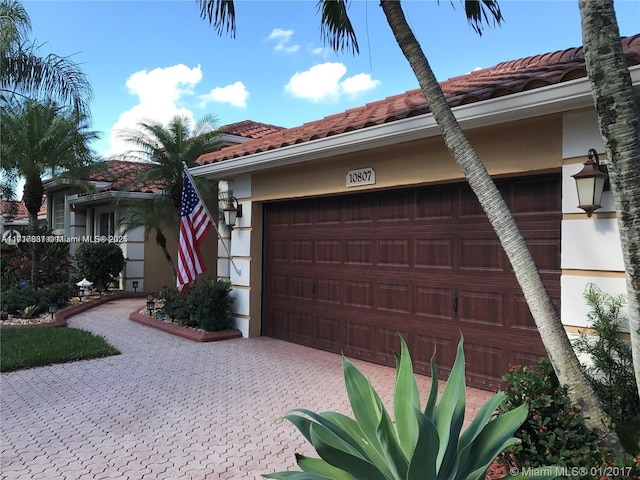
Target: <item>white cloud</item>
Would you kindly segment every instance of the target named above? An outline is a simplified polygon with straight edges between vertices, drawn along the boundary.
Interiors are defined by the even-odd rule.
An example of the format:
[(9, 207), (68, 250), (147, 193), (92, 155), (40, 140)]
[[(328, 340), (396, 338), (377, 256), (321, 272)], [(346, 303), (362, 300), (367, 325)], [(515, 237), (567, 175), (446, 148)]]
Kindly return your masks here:
[(295, 97), (306, 99), (315, 103), (324, 102), (337, 102), (344, 94), (353, 99), (361, 93), (375, 88), (381, 81), (373, 80), (369, 74), (360, 73), (341, 80), (347, 72), (346, 66), (338, 62), (328, 62), (321, 64), (315, 65), (306, 71), (295, 73), (284, 88)]
[(202, 80), (202, 72), (200, 66), (190, 68), (182, 64), (178, 64), (170, 67), (158, 68), (148, 71), (144, 70), (136, 72), (127, 79), (126, 86), (131, 94), (138, 97), (138, 103), (130, 109), (122, 113), (113, 127), (109, 138), (110, 150), (105, 155), (111, 155), (124, 152), (132, 148), (117, 137), (118, 130), (136, 128), (137, 123), (143, 120), (152, 120), (157, 122), (166, 123), (176, 115), (182, 115), (193, 120), (193, 114), (190, 110), (177, 106), (183, 97), (193, 95), (195, 86)]
[(360, 73), (346, 79), (342, 82), (341, 86), (344, 93), (352, 97), (356, 97), (362, 92), (374, 89), (381, 82), (378, 80), (373, 80), (369, 74)]
[(275, 40), (276, 44), (274, 50), (286, 53), (288, 54), (297, 52), (300, 48), (300, 46), (296, 44), (291, 44), (289, 43), (294, 32), (293, 30), (285, 30), (278, 28), (274, 28), (267, 38), (267, 40)]
[(199, 98), (201, 101), (200, 106), (205, 107), (210, 102), (228, 103), (230, 105), (242, 108), (246, 108), (246, 101), (249, 96), (246, 86), (240, 81), (236, 81), (235, 83), (222, 87), (217, 87), (211, 90), (208, 94), (200, 95)]

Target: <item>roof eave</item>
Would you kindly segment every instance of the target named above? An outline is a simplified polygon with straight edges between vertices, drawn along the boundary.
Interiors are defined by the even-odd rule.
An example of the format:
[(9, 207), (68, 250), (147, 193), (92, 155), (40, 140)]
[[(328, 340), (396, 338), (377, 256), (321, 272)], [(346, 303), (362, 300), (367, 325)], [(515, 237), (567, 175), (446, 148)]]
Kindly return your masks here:
[[(302, 143), (191, 168), (190, 171), (193, 176), (202, 176), (210, 180), (225, 179), (273, 168), (349, 153), (441, 135), (432, 113), (423, 115), (404, 119)], [(453, 111), (460, 125), (465, 129), (488, 126), (593, 106), (593, 100), (588, 79), (582, 78), (514, 94), (455, 107)], [(629, 68), (636, 93), (640, 94), (640, 65)]]
[(122, 200), (147, 200), (152, 199), (159, 195), (159, 193), (137, 192), (113, 191), (107, 191), (94, 194), (86, 195), (72, 195), (68, 197), (68, 203), (71, 205), (76, 205), (89, 206), (99, 204), (103, 204), (107, 201)]

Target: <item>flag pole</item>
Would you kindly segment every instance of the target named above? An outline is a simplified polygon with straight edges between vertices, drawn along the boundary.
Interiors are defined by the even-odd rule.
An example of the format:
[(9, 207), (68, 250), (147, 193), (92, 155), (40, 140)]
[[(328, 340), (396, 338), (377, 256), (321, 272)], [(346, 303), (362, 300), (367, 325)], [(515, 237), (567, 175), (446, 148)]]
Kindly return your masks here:
[(241, 275), (241, 271), (235, 264), (231, 255), (231, 254), (222, 237), (217, 226), (217, 223), (214, 218), (210, 213), (206, 204), (202, 198), (197, 188), (193, 178), (189, 172), (187, 164), (182, 160), (183, 170), (185, 175), (187, 175), (193, 185), (195, 192), (203, 206), (213, 225), (216, 231), (217, 235), (221, 242), (236, 273), (236, 274)]

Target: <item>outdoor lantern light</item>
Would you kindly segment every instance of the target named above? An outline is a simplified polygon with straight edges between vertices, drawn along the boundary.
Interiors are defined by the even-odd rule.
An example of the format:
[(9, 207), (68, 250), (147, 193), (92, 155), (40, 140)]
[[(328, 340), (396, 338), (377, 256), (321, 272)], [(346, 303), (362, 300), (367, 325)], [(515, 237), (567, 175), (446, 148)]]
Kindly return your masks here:
[(586, 212), (589, 218), (595, 210), (602, 208), (601, 203), (603, 192), (607, 184), (608, 175), (606, 171), (606, 166), (600, 166), (597, 150), (591, 149), (588, 152), (588, 159), (584, 164), (583, 169), (578, 173), (572, 176), (576, 182), (579, 205), (577, 206)]
[(134, 293), (138, 292), (137, 291), (138, 285), (139, 287), (139, 282), (137, 281), (132, 281), (132, 288), (134, 289)]
[(57, 311), (58, 310), (58, 306), (57, 303), (53, 303), (53, 302), (48, 304), (48, 311), (51, 315), (51, 319), (53, 320), (54, 315)]
[(64, 297), (60, 296), (58, 296), (56, 301), (57, 305), (57, 309), (59, 310), (65, 305), (66, 301)]
[(155, 303), (153, 299), (149, 300), (148, 298), (147, 303), (147, 309), (149, 313), (150, 317), (153, 313)]
[(152, 302), (154, 301), (154, 297), (153, 293), (148, 293), (147, 296), (147, 302)]
[(229, 196), (227, 204), (223, 211), (224, 218), (225, 224), (231, 227), (235, 227), (236, 219), (242, 217), (242, 206), (234, 196)]
[(83, 287), (79, 287), (78, 290), (78, 296), (81, 303), (84, 291)]

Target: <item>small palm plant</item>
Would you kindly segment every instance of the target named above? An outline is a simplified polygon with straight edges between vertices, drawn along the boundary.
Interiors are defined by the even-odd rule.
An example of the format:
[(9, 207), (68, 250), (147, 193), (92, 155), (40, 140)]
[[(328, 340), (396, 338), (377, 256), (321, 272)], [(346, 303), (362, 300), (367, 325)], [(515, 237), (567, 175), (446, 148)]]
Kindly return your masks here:
[[(296, 480), (441, 480), (484, 480), (487, 469), (504, 449), (518, 441), (513, 435), (527, 417), (528, 407), (524, 405), (497, 416), (493, 414), (505, 396), (501, 391), (489, 399), (465, 431), (461, 435), (465, 409), (465, 378), (463, 340), (458, 345), (456, 360), (439, 402), (437, 403), (438, 380), (433, 359), (431, 363), (432, 380), (431, 393), (423, 410), (407, 346), (402, 339), (401, 355), (396, 355), (397, 369), (393, 406), (395, 418), (394, 423), (373, 386), (349, 360), (343, 358), (343, 368), (347, 393), (355, 419), (336, 412), (315, 413), (304, 409), (296, 409), (284, 417), (293, 423), (313, 446), (320, 458), (296, 455), (297, 464), (303, 472), (282, 472), (265, 475), (265, 478)], [(551, 467), (526, 474), (527, 479), (554, 478), (556, 469)]]

